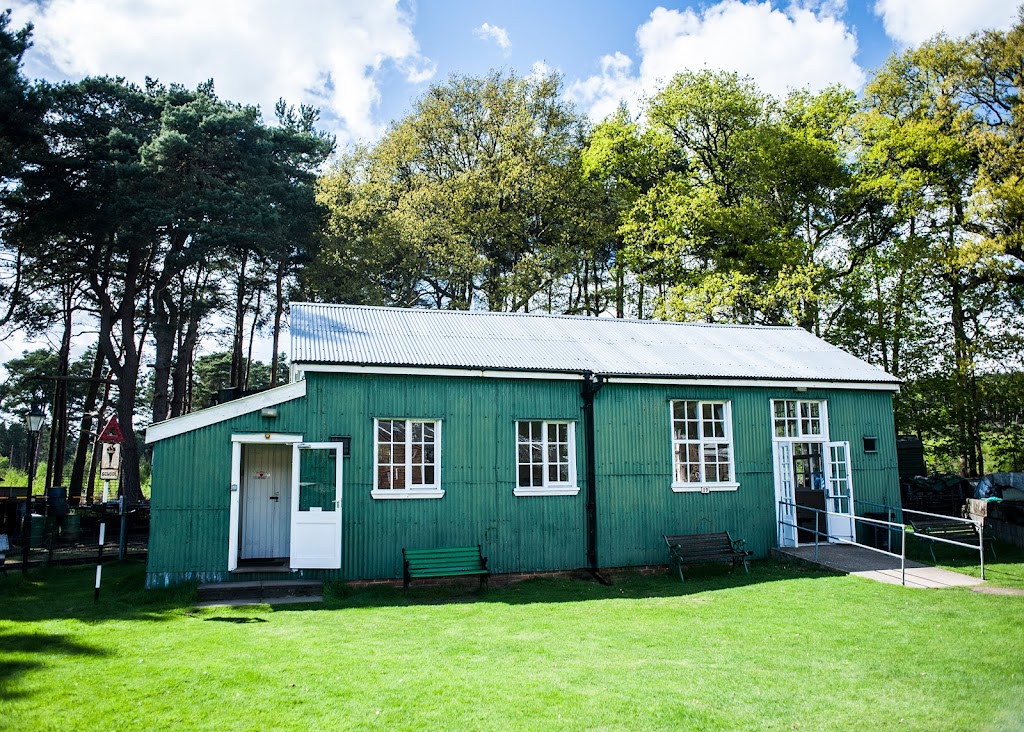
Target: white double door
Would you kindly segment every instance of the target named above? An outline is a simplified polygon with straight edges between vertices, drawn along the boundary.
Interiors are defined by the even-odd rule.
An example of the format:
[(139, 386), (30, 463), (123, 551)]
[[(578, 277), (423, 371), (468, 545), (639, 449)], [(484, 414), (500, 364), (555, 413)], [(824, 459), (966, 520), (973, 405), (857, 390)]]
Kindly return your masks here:
[[(855, 541), (853, 491), (848, 442), (822, 442), (825, 452), (822, 460), (827, 521), (828, 541)], [(796, 477), (793, 442), (779, 441), (774, 444), (774, 455), (779, 547), (797, 546)]]
[(291, 569), (335, 569), (341, 567), (341, 534), (343, 467), (342, 444), (302, 442), (299, 436), (283, 435), (233, 436), (232, 483), (231, 487), (228, 570), (238, 569), (238, 559), (287, 559)]

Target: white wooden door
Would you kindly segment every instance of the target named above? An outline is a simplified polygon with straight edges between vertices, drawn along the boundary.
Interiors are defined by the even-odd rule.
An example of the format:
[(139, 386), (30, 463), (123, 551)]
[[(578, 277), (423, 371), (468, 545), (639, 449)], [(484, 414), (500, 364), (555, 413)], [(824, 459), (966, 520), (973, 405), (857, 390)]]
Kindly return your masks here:
[(776, 442), (775, 447), (776, 491), (778, 524), (778, 541), (780, 547), (797, 547), (796, 509), (795, 502), (795, 488), (792, 444), (788, 442)]
[(848, 442), (827, 442), (828, 452), (826, 490), (826, 507), (829, 512), (828, 519), (828, 532), (830, 541), (855, 541), (854, 503)]
[(270, 444), (249, 444), (242, 447), (241, 490), (241, 504), (239, 554), (240, 559), (267, 559), (288, 557), (289, 547), (292, 472), (291, 468), (292, 450), (290, 445)]
[(335, 569), (341, 566), (342, 443), (298, 443), (293, 446), (290, 567)]

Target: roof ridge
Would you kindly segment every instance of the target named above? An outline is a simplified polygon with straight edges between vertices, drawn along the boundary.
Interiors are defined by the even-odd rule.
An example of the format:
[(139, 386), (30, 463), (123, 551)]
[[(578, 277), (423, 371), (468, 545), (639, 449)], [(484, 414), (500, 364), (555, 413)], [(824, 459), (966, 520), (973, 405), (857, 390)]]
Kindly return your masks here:
[(710, 323), (695, 321), (675, 321), (648, 319), (550, 313), (468, 310), (456, 310), (433, 308), (409, 308), (394, 306), (376, 306), (340, 303), (324, 303), (292, 302), (291, 307), (301, 306), (335, 309), (378, 311), (390, 311), (404, 313), (416, 313), (458, 316), (530, 318), (562, 319), (575, 321), (598, 322), (617, 322), (644, 325), (660, 325), (731, 329), (778, 330), (805, 330), (792, 325), (746, 324), (728, 323)]

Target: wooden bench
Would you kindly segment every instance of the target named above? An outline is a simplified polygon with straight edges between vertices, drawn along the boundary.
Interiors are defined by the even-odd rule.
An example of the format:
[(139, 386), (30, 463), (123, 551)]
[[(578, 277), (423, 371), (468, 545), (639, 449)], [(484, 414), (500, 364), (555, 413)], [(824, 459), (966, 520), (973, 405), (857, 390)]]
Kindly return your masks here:
[(743, 549), (744, 540), (733, 540), (727, 531), (722, 532), (687, 535), (663, 535), (670, 552), (671, 563), (677, 568), (681, 581), (684, 581), (682, 568), (684, 564), (690, 565), (722, 561), (731, 562), (733, 571), (740, 562), (749, 574), (748, 559), (754, 552)]
[(412, 579), (426, 578), (480, 575), (480, 587), (485, 587), (489, 573), (487, 566), (487, 558), (483, 556), (480, 545), (467, 547), (431, 549), (403, 549), (404, 579), (404, 589), (407, 590)]
[[(997, 558), (992, 537), (983, 533), (983, 529), (979, 529), (973, 524), (952, 520), (945, 520), (932, 517), (928, 518), (908, 519), (915, 534), (934, 537), (959, 542), (965, 548), (979, 548), (983, 542), (987, 542), (993, 558)], [(933, 549), (936, 542), (928, 541), (928, 546), (934, 563), (938, 563)]]

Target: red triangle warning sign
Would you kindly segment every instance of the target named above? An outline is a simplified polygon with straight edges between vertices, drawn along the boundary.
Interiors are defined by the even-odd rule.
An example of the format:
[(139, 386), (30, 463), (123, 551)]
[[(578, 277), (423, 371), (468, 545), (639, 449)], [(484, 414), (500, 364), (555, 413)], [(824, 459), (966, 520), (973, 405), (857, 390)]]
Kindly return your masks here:
[(124, 437), (116, 417), (111, 417), (97, 438), (97, 442), (108, 443), (124, 443)]

